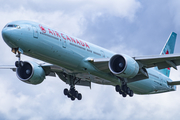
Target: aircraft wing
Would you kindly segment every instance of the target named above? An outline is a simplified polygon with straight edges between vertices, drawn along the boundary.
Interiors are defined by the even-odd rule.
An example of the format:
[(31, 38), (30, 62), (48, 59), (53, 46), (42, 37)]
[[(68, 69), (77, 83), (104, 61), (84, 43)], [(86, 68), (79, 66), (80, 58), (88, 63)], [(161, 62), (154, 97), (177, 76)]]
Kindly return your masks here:
[[(137, 57), (133, 57), (133, 59), (135, 59), (138, 64), (139, 64), (140, 68), (145, 68), (158, 67), (158, 69), (162, 69), (172, 67), (176, 69), (177, 69), (177, 66), (180, 65), (180, 54), (164, 54), (166, 55), (161, 55), (147, 56)], [(88, 58), (85, 60), (93, 64), (98, 70), (108, 73), (110, 73), (109, 66), (108, 68), (108, 63), (110, 59), (110, 58)], [(132, 82), (137, 81), (148, 78), (148, 75), (142, 70), (144, 69), (140, 69), (139, 73), (134, 78), (128, 79), (128, 82)], [(172, 84), (174, 83), (170, 83), (168, 84)]]
[(180, 81), (170, 81), (172, 82), (168, 82), (168, 85), (180, 85)]
[[(68, 84), (69, 84), (68, 81), (64, 78), (62, 77), (66, 74), (71, 74), (75, 73), (71, 71), (62, 67), (48, 63), (39, 63), (40, 66), (44, 69), (46, 76), (56, 77), (56, 73), (60, 78), (60, 79), (67, 83)], [(82, 80), (80, 81), (75, 85), (77, 85), (86, 86), (91, 87), (91, 81), (87, 78), (90, 78), (87, 76), (89, 76), (88, 74), (78, 73), (76, 73), (76, 77), (78, 77), (78, 78)], [(0, 69), (10, 69), (14, 71), (15, 73), (16, 71), (16, 66), (12, 65), (0, 65)]]
[[(62, 71), (66, 73), (67, 74), (71, 74), (72, 72), (68, 70), (63, 68), (56, 65), (55, 65), (48, 63), (39, 63), (39, 64), (44, 70), (46, 74), (46, 76), (51, 76), (55, 77), (55, 73), (59, 72), (63, 72)], [(12, 65), (0, 65), (0, 69), (10, 69), (14, 71), (15, 73), (16, 71), (16, 66)]]
[(2, 65), (1, 64), (0, 69), (10, 69), (14, 71), (15, 72), (16, 71), (16, 67), (13, 65)]
[[(158, 67), (158, 69), (162, 69), (172, 67), (176, 69), (178, 68), (176, 66), (180, 65), (180, 54), (167, 54), (165, 55), (161, 55), (147, 56), (137, 57), (133, 57), (140, 66), (141, 68), (143, 67), (145, 68)], [(87, 58), (89, 59), (85, 59), (88, 61), (92, 63), (93, 63), (94, 66), (100, 70), (106, 72), (110, 72), (108, 65), (108, 63), (110, 59), (111, 58), (97, 58), (93, 59)]]
[[(165, 55), (147, 56), (137, 57), (133, 57), (138, 63), (141, 69), (142, 67), (144, 68), (157, 67), (160, 69), (171, 67), (172, 67), (176, 69), (178, 68), (176, 66), (180, 65), (180, 54), (169, 54)], [(63, 75), (61, 74), (70, 74), (75, 73), (74, 72), (67, 69), (63, 68), (62, 67), (47, 63), (41, 63), (40, 66), (44, 69), (47, 76), (54, 76), (57, 74), (59, 77)], [(97, 69), (106, 73), (110, 73), (110, 71), (108, 65), (110, 58), (87, 58), (85, 61), (89, 62), (94, 65)], [(96, 80), (96, 81), (93, 82), (97, 82), (96, 78), (96, 77), (89, 74), (77, 73), (74, 74), (77, 74), (77, 77), (82, 79), (81, 80), (85, 83), (78, 84), (81, 85), (86, 86), (90, 86), (90, 82), (89, 81)], [(128, 82), (132, 82), (141, 80), (146, 78), (148, 77), (140, 68), (140, 70), (137, 76), (133, 77), (135, 78), (128, 79)], [(16, 71), (16, 67), (12, 65), (8, 65), (4, 66), (0, 66), (0, 69), (10, 69), (14, 71)], [(99, 81), (104, 81), (103, 83), (111, 84), (107, 81), (103, 79)], [(178, 83), (167, 83), (170, 84), (180, 84), (180, 82)], [(89, 79), (89, 78), (93, 78), (90, 80)], [(98, 79), (100, 79), (99, 77)], [(64, 79), (63, 81), (65, 81)]]
[[(46, 64), (44, 63), (39, 65), (45, 70), (45, 73), (48, 73), (48, 76), (55, 76), (55, 73), (52, 72), (55, 72), (51, 70), (51, 66), (54, 66), (50, 64)], [(16, 72), (16, 66), (12, 65), (0, 65), (0, 69), (10, 69), (15, 72)]]
[(99, 70), (105, 72), (110, 72), (108, 65), (108, 63), (110, 59), (111, 58), (94, 58), (96, 59), (92, 58), (87, 58), (86, 61), (90, 62)]
[(167, 54), (165, 55), (161, 55), (151, 56), (135, 57), (134, 58), (140, 65), (146, 68), (154, 67), (158, 67), (158, 69), (162, 69), (172, 67), (175, 69), (177, 69), (177, 66), (180, 65), (180, 54)]

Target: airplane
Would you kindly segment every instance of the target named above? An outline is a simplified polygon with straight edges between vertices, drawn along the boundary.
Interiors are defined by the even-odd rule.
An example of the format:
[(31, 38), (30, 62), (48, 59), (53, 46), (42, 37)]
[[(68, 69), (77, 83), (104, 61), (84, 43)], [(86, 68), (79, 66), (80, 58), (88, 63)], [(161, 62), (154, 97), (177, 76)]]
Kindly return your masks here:
[[(63, 92), (67, 97), (73, 101), (76, 99), (81, 100), (83, 95), (76, 90), (75, 85), (79, 85), (89, 87), (91, 88), (91, 83), (95, 83), (103, 85), (110, 85), (114, 87), (116, 92), (124, 97), (128, 95), (132, 98), (134, 94), (144, 95), (149, 94), (155, 94), (173, 91), (177, 90), (176, 89), (176, 85), (180, 85), (180, 81), (173, 81), (169, 78), (170, 72), (170, 66), (177, 70), (177, 66), (180, 65), (180, 54), (173, 54), (177, 35), (174, 31), (171, 33), (160, 54), (161, 55), (135, 56), (131, 56), (121, 53), (116, 53), (88, 42), (61, 32), (59, 32), (44, 25), (30, 21), (21, 20), (17, 21), (14, 21), (6, 24), (2, 31), (2, 37), (4, 41), (11, 49), (18, 59), (15, 63), (15, 65), (1, 65), (0, 69), (11, 69), (15, 72), (18, 79), (26, 83), (34, 85), (40, 84), (48, 76), (56, 77), (57, 76), (64, 82), (70, 86), (70, 89), (65, 88)], [(42, 63), (38, 63), (30, 61), (21, 61), (21, 54), (23, 54), (43, 61)]]

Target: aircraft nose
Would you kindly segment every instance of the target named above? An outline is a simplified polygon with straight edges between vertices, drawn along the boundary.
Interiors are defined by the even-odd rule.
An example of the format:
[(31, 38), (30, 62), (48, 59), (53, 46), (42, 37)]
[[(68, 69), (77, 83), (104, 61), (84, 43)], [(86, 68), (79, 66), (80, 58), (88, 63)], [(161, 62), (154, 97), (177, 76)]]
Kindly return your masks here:
[(12, 30), (11, 29), (3, 28), (2, 33), (2, 37), (6, 44), (8, 45), (12, 48), (16, 47), (15, 46), (14, 41), (15, 43), (15, 41)]
[(9, 30), (5, 28), (2, 30), (2, 36), (5, 42), (7, 42), (7, 41), (11, 36), (11, 30)]

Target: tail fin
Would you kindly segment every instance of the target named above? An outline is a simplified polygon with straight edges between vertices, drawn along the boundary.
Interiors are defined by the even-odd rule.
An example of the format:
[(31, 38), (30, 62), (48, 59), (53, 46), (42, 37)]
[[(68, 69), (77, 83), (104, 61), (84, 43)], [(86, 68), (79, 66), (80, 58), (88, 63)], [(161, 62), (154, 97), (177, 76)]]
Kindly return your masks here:
[[(174, 32), (172, 32), (169, 37), (167, 41), (166, 42), (166, 43), (163, 48), (160, 54), (160, 55), (167, 54), (173, 54), (174, 52), (175, 45), (176, 39), (177, 34)], [(169, 77), (170, 72), (170, 68), (167, 68), (159, 70), (160, 72)]]

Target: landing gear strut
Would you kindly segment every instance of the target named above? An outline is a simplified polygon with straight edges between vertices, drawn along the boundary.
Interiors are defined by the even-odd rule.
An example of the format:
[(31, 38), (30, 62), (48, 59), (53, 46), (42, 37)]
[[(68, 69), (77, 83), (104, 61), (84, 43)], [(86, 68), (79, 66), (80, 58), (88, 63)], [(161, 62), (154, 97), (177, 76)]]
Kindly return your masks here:
[(68, 79), (70, 83), (70, 87), (69, 91), (66, 87), (63, 92), (64, 92), (64, 96), (65, 95), (73, 101), (77, 98), (79, 100), (83, 99), (82, 98), (82, 94), (81, 93), (77, 93), (79, 92), (75, 89), (75, 84), (79, 81), (81, 80), (73, 76), (69, 75), (68, 78)]
[(122, 83), (121, 87), (118, 85), (115, 86), (115, 88), (116, 92), (120, 92), (118, 93), (120, 94), (124, 97), (126, 97), (128, 95), (131, 97), (133, 97), (133, 93), (134, 94), (132, 90), (128, 87), (126, 82), (122, 81)]
[(16, 52), (19, 53), (15, 56), (18, 57), (18, 61), (15, 62), (15, 65), (18, 69), (18, 67), (23, 66), (23, 62), (21, 60), (21, 53), (16, 49), (12, 49), (13, 53), (17, 54), (16, 53)]

